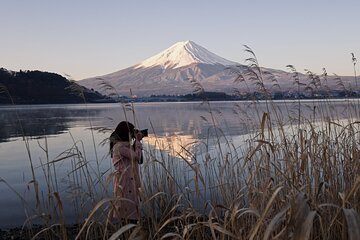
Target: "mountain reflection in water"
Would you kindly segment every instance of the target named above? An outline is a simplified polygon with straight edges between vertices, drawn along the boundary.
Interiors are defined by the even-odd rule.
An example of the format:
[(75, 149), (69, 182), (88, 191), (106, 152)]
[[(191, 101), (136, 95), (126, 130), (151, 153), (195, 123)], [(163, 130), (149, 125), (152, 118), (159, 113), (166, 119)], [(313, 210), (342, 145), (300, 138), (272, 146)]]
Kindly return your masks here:
[(198, 144), (199, 140), (195, 136), (191, 135), (182, 135), (178, 133), (171, 134), (173, 135), (168, 134), (163, 136), (149, 135), (149, 137), (144, 138), (144, 144), (148, 144), (154, 149), (161, 150), (166, 152), (170, 155), (176, 157), (181, 158), (188, 161), (191, 161), (192, 157), (193, 148)]
[[(207, 137), (208, 133), (208, 127), (214, 127), (214, 123), (210, 121), (211, 118), (208, 107), (197, 103), (150, 103), (146, 104), (134, 104), (135, 115), (120, 104), (104, 104), (72, 105), (35, 105), (13, 106), (0, 106), (0, 142), (8, 141), (12, 138), (21, 137), (39, 138), (43, 136), (56, 135), (66, 132), (73, 128), (80, 127), (102, 127), (110, 129), (114, 129), (118, 122), (127, 119), (136, 124), (138, 128), (148, 128), (149, 132), (153, 132), (163, 136), (171, 134), (190, 134), (196, 137)], [(227, 128), (235, 134), (245, 130), (241, 128), (242, 122), (232, 113), (230, 109), (222, 109), (226, 111), (222, 115), (233, 115), (233, 118), (226, 119), (222, 116), (216, 125), (220, 128)]]

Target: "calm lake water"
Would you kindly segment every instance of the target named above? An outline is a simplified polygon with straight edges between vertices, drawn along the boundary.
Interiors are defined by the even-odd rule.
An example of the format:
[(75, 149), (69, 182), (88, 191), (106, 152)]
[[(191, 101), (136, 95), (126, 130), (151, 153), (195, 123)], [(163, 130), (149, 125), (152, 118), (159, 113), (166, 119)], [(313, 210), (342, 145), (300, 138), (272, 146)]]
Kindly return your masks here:
[[(171, 144), (180, 151), (182, 146), (191, 146), (197, 139), (214, 139), (220, 136), (234, 139), (234, 144), (242, 144), (243, 139), (238, 136), (245, 136), (258, 128), (262, 113), (276, 109), (277, 117), (286, 125), (296, 124), (300, 105), (301, 115), (311, 121), (316, 121), (329, 117), (337, 120), (353, 118), (357, 116), (358, 100), (333, 100), (331, 101), (304, 101), (300, 102), (286, 101), (279, 101), (269, 105), (264, 102), (230, 102), (192, 103), (137, 103), (133, 105), (109, 104), (65, 105), (36, 105), (14, 106), (0, 106), (0, 213), (0, 227), (4, 228), (22, 225), (27, 217), (33, 216), (31, 209), (35, 209), (35, 203), (30, 158), (33, 165), (35, 175), (41, 191), (45, 191), (46, 178), (43, 172), (47, 161), (52, 161), (70, 153), (69, 149), (73, 149), (74, 145), (81, 146), (81, 150), (89, 163), (97, 171), (105, 175), (109, 173), (111, 168), (110, 158), (108, 154), (108, 144), (102, 144), (119, 122), (126, 119), (136, 124), (139, 129), (149, 128), (149, 137), (143, 141), (148, 148), (155, 147), (155, 141), (160, 139), (165, 143)], [(53, 183), (66, 204), (68, 196), (71, 166), (64, 160), (57, 163), (55, 171), (58, 182)], [(70, 209), (65, 211), (70, 222), (75, 213)], [(40, 194), (47, 195), (46, 191)]]

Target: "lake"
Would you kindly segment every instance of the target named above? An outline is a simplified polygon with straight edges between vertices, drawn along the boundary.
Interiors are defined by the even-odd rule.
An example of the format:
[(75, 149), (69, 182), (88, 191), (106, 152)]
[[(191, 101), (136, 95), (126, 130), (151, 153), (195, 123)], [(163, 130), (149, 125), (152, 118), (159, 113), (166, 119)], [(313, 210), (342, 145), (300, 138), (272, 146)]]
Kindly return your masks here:
[[(74, 186), (71, 174), (74, 169), (71, 162), (59, 159), (71, 155), (78, 147), (89, 164), (89, 169), (96, 174), (106, 177), (111, 171), (111, 164), (106, 139), (119, 122), (126, 119), (134, 123), (140, 129), (149, 128), (149, 137), (143, 140), (147, 149), (158, 149), (169, 154), (178, 153), (184, 150), (191, 151), (197, 147), (197, 140), (206, 140), (210, 147), (219, 143), (219, 139), (224, 141), (230, 139), (235, 146), (243, 144), (250, 135), (259, 128), (263, 112), (272, 112), (272, 120), (280, 121), (288, 127), (299, 123), (304, 124), (308, 121), (316, 122), (329, 118), (335, 121), (344, 121), (358, 118), (359, 100), (307, 100), (305, 101), (276, 101), (271, 103), (246, 101), (242, 102), (174, 103), (94, 104), (72, 105), (42, 105), (0, 106), (0, 178), (0, 228), (6, 228), (22, 225), (27, 217), (35, 218), (40, 216), (34, 216), (32, 210), (36, 208), (35, 204), (32, 169), (39, 184), (40, 195), (47, 196), (45, 184), (51, 184), (60, 194), (64, 203), (71, 204), (70, 198), (66, 194), (75, 191), (68, 186)], [(74, 220), (76, 214), (70, 209), (65, 210), (70, 223)], [(48, 176), (43, 173), (49, 171), (54, 175)], [(48, 180), (55, 175), (57, 181)], [(167, 146), (172, 146), (172, 151), (168, 151)], [(302, 118), (298, 119), (300, 109)]]

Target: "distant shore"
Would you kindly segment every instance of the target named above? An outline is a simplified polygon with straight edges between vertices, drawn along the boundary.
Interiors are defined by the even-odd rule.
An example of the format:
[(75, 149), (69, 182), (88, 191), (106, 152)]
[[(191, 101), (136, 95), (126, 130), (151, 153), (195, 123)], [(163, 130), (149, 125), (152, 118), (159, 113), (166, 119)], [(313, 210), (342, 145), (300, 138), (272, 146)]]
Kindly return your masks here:
[(60, 103), (62, 102), (15, 102), (14, 104), (8, 103), (4, 103), (0, 102), (0, 106), (19, 105), (62, 105), (67, 104), (71, 105), (94, 104), (120, 103), (164, 103), (169, 102), (167, 103), (185, 102), (183, 103), (190, 102), (202, 102), (206, 101), (213, 102), (246, 102), (255, 101), (259, 102), (266, 101), (276, 101), (274, 102), (283, 101), (325, 101), (329, 100), (333, 101), (350, 100), (356, 100), (360, 98), (355, 96), (347, 97), (322, 97), (310, 98), (312, 97), (304, 98), (278, 98), (274, 99), (274, 98), (269, 99), (259, 98), (254, 99), (248, 98), (234, 98), (229, 95), (230, 97), (222, 99), (223, 98), (195, 98), (171, 97), (157, 97), (129, 98), (125, 98), (114, 100), (95, 101), (83, 102), (78, 102), (72, 103), (66, 102)]

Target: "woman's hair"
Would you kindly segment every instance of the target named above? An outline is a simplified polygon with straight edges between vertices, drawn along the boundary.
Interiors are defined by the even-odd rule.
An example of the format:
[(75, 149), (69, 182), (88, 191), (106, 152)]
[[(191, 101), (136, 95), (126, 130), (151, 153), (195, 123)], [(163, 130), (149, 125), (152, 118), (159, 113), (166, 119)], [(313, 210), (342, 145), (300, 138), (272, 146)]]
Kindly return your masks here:
[(129, 122), (125, 121), (121, 121), (117, 126), (115, 130), (115, 134), (123, 141), (130, 141), (134, 133), (134, 128), (135, 128), (133, 124)]
[(117, 126), (115, 130), (110, 136), (110, 152), (112, 157), (112, 151), (113, 147), (117, 141), (125, 141), (130, 142), (131, 138), (133, 137), (134, 131), (135, 126), (131, 123), (126, 121), (121, 121)]

